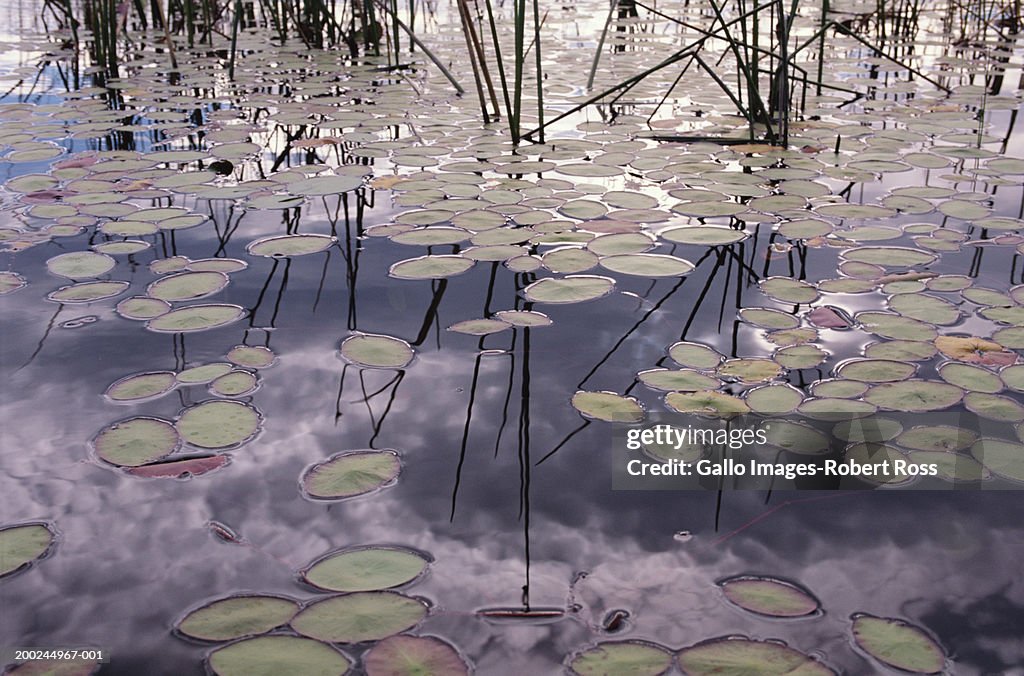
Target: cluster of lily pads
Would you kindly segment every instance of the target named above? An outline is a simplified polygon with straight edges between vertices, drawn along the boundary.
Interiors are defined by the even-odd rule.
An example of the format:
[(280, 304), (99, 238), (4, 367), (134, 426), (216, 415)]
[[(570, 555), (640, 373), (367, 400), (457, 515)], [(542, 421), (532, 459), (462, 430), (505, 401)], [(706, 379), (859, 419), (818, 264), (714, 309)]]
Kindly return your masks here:
[(430, 602), (395, 590), (412, 585), (425, 574), (432, 559), (425, 553), (394, 546), (360, 546), (330, 552), (301, 570), (298, 576), (307, 588), (330, 595), (303, 602), (279, 595), (243, 594), (219, 598), (189, 612), (174, 626), (178, 636), (206, 643), (227, 643), (209, 652), (207, 663), (211, 672), (223, 676), (245, 676), (255, 673), (304, 673), (347, 674), (356, 667), (352, 654), (360, 654), (361, 673), (380, 676), (403, 674), (469, 674), (470, 667), (463, 656), (447, 642), (434, 636), (408, 634), (430, 614)]

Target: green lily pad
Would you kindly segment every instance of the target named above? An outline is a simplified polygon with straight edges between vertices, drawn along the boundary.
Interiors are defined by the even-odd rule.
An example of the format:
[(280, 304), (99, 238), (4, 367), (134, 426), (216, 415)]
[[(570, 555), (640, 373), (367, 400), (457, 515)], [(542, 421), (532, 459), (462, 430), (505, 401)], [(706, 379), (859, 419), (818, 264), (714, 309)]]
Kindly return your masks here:
[(505, 310), (496, 312), (494, 316), (502, 321), (514, 326), (523, 327), (538, 327), (549, 326), (554, 322), (546, 315), (540, 312), (523, 310), (519, 311), (515, 310)]
[(569, 665), (571, 672), (579, 676), (618, 676), (626, 674), (633, 676), (657, 676), (668, 671), (672, 664), (672, 654), (667, 649), (652, 643), (637, 641), (602, 642), (578, 653), (571, 658)]
[(148, 417), (137, 417), (114, 423), (99, 432), (92, 443), (98, 457), (113, 465), (131, 467), (144, 465), (166, 457), (175, 451), (180, 445), (179, 434), (170, 422), (160, 419)]
[(429, 561), (415, 551), (398, 547), (371, 546), (346, 549), (331, 553), (317, 560), (301, 573), (303, 580), (320, 589), (339, 592), (374, 591), (393, 588), (408, 584), (422, 575)]
[(920, 380), (907, 380), (899, 383), (884, 383), (871, 387), (864, 396), (865, 400), (879, 407), (897, 411), (920, 412), (941, 410), (959, 403), (965, 394), (959, 387), (940, 382)]
[(918, 320), (890, 313), (866, 311), (855, 314), (855, 319), (866, 330), (879, 336), (895, 340), (912, 341), (927, 341), (936, 340), (937, 332), (934, 326)]
[(844, 363), (837, 368), (836, 373), (839, 377), (870, 383), (899, 382), (910, 378), (916, 373), (917, 369), (915, 365), (893, 360), (881, 359), (865, 359), (861, 360), (851, 360)]
[(995, 374), (983, 368), (965, 363), (950, 362), (943, 365), (938, 369), (939, 376), (947, 382), (970, 392), (997, 393), (1003, 389), (1003, 381)]
[(394, 369), (403, 369), (410, 364), (415, 354), (414, 349), (406, 341), (386, 335), (364, 334), (357, 334), (344, 339), (339, 348), (341, 356), (348, 361), (358, 366), (371, 368)]
[(867, 383), (847, 380), (835, 379), (825, 379), (811, 384), (810, 388), (810, 392), (814, 397), (835, 398), (849, 398), (854, 399), (860, 397), (868, 388)]
[(770, 277), (760, 281), (759, 286), (762, 292), (768, 297), (782, 302), (796, 304), (805, 304), (814, 302), (819, 296), (818, 290), (813, 286), (803, 281), (787, 277)]
[(716, 389), (721, 386), (721, 382), (717, 379), (703, 374), (695, 370), (685, 369), (674, 370), (665, 368), (658, 368), (640, 372), (637, 377), (640, 382), (653, 389), (664, 391), (694, 391)]
[(798, 327), (800, 323), (799, 319), (793, 315), (776, 310), (767, 308), (750, 307), (739, 310), (738, 316), (743, 321), (751, 324), (760, 328), (775, 330), (783, 330), (792, 329)]
[(668, 353), (670, 358), (681, 366), (705, 370), (715, 369), (724, 360), (723, 356), (713, 349), (703, 344), (682, 341), (676, 343), (669, 347)]
[(4, 577), (21, 569), (35, 560), (43, 556), (49, 550), (55, 539), (55, 534), (47, 525), (40, 523), (31, 523), (0, 527), (0, 577)]
[(784, 347), (776, 351), (772, 358), (778, 364), (788, 369), (804, 369), (816, 367), (828, 358), (829, 354), (815, 345), (803, 344)]
[(303, 475), (301, 482), (306, 493), (313, 498), (324, 499), (344, 499), (375, 491), (394, 482), (401, 470), (401, 463), (398, 454), (393, 451), (380, 451), (364, 450), (337, 454), (323, 462), (310, 466)]
[(184, 370), (178, 373), (176, 377), (178, 382), (185, 385), (206, 384), (231, 371), (233, 367), (230, 363), (220, 362), (196, 366)]
[(333, 237), (328, 235), (305, 234), (268, 237), (251, 242), (246, 249), (249, 254), (253, 255), (276, 258), (291, 257), (314, 254), (324, 251), (334, 246), (337, 240)]
[(773, 360), (760, 358), (728, 359), (718, 367), (717, 372), (722, 377), (735, 379), (747, 383), (759, 383), (779, 377), (783, 373), (783, 368)]
[(281, 597), (255, 594), (234, 596), (218, 599), (190, 612), (176, 625), (176, 629), (183, 635), (196, 639), (210, 641), (226, 641), (238, 638), (262, 634), (287, 623), (298, 613), (299, 605), (293, 600)]
[(624, 274), (647, 277), (675, 277), (687, 274), (695, 268), (689, 261), (672, 256), (661, 254), (637, 253), (607, 256), (600, 259), (600, 265), (610, 271)]
[(105, 274), (114, 268), (117, 260), (107, 255), (88, 251), (81, 251), (62, 254), (46, 260), (47, 269), (54, 275), (71, 279), (84, 279), (98, 277)]
[(960, 427), (927, 425), (915, 427), (905, 431), (896, 438), (896, 443), (906, 448), (925, 451), (956, 452), (970, 447), (978, 438), (977, 433)]
[(138, 240), (124, 240), (122, 241), (106, 242), (94, 245), (92, 249), (96, 252), (108, 255), (132, 255), (148, 249), (152, 246), (150, 243)]
[(991, 472), (974, 458), (962, 454), (939, 451), (913, 451), (908, 454), (908, 460), (912, 463), (920, 465), (932, 465), (936, 467), (938, 477), (948, 481), (959, 482), (973, 482), (989, 480), (991, 476)]
[(244, 270), (248, 267), (248, 263), (239, 259), (229, 258), (206, 258), (191, 261), (188, 265), (188, 270), (195, 272), (220, 272), (228, 274)]
[(611, 278), (589, 275), (571, 275), (563, 278), (546, 278), (538, 280), (525, 288), (522, 293), (528, 299), (535, 302), (558, 304), (563, 304), (583, 302), (606, 296), (613, 290), (615, 283)]
[(665, 398), (665, 403), (671, 410), (682, 413), (692, 413), (706, 417), (727, 419), (750, 412), (750, 408), (743, 400), (728, 394), (712, 391), (703, 391), (701, 392), (689, 393), (669, 392)]
[(886, 267), (909, 267), (929, 265), (938, 258), (935, 254), (917, 249), (903, 247), (865, 246), (846, 250), (843, 254), (843, 258), (848, 261), (857, 262)]
[(902, 316), (937, 325), (951, 325), (959, 321), (962, 315), (957, 307), (945, 300), (922, 293), (905, 293), (891, 296), (888, 301), (889, 308)]
[(251, 393), (257, 389), (258, 385), (258, 380), (254, 374), (244, 370), (233, 370), (214, 379), (209, 386), (209, 391), (213, 394), (220, 396), (231, 397), (243, 396)]
[(182, 333), (200, 331), (221, 327), (242, 319), (246, 314), (245, 309), (235, 305), (223, 304), (201, 304), (177, 309), (158, 316), (146, 322), (146, 328), (153, 331), (167, 333)]
[(260, 429), (262, 421), (261, 415), (252, 407), (241, 402), (211, 400), (186, 408), (181, 414), (174, 425), (183, 440), (193, 446), (205, 449), (224, 449), (239, 446), (252, 439)]
[(776, 579), (755, 577), (738, 577), (726, 580), (720, 583), (723, 593), (728, 600), (742, 608), (756, 614), (772, 617), (800, 617), (815, 613), (819, 607), (819, 602), (806, 591), (791, 583)]
[(217, 649), (208, 656), (209, 670), (217, 676), (279, 676), (283, 674), (304, 674), (328, 676), (349, 674), (352, 664), (349, 658), (331, 646), (319, 641), (289, 635), (271, 635), (242, 640)]
[(886, 665), (914, 673), (928, 674), (941, 672), (945, 665), (945, 654), (941, 647), (921, 629), (895, 618), (883, 618), (866, 615), (858, 615), (853, 618), (852, 632), (856, 644), (869, 655)]
[(1012, 398), (1002, 395), (974, 392), (968, 392), (964, 399), (964, 405), (970, 411), (984, 418), (995, 421), (1015, 423), (1024, 421), (1024, 405)]
[(898, 340), (873, 343), (865, 347), (865, 356), (871, 359), (899, 361), (927, 361), (936, 355), (937, 349), (933, 343), (920, 341)]
[(970, 451), (971, 455), (992, 472), (1002, 477), (1016, 481), (1024, 482), (1024, 445), (1002, 439), (982, 438), (974, 443)]
[(742, 638), (723, 637), (704, 642), (680, 651), (677, 657), (679, 664), (688, 676), (817, 676), (834, 676), (834, 672), (809, 656), (779, 643), (758, 641)]
[(999, 371), (999, 376), (1003, 383), (1010, 389), (1019, 392), (1024, 392), (1024, 365), (1011, 365)]
[(225, 357), (232, 363), (241, 366), (252, 368), (263, 368), (271, 366), (276, 360), (276, 356), (269, 348), (258, 346), (237, 345), (229, 350)]
[(134, 401), (156, 397), (164, 394), (174, 388), (177, 383), (175, 373), (168, 371), (157, 371), (127, 376), (116, 381), (107, 388), (105, 395), (115, 401)]
[(571, 405), (585, 417), (592, 419), (611, 422), (628, 423), (640, 422), (645, 416), (644, 410), (635, 398), (604, 391), (591, 392), (585, 391), (576, 391), (571, 400)]
[(414, 280), (447, 278), (465, 273), (474, 266), (475, 261), (459, 255), (428, 255), (397, 262), (390, 267), (389, 276), (400, 279)]
[(772, 384), (762, 386), (752, 389), (745, 394), (745, 402), (755, 413), (776, 415), (795, 411), (804, 399), (803, 392), (787, 384)]
[(226, 274), (219, 272), (184, 272), (167, 276), (157, 280), (147, 287), (147, 296), (168, 302), (173, 302), (198, 299), (214, 294), (226, 287), (230, 280)]
[(664, 240), (675, 243), (691, 245), (716, 246), (729, 245), (743, 241), (749, 237), (749, 232), (726, 227), (712, 226), (683, 226), (664, 230), (659, 233), (659, 237)]
[(27, 282), (24, 277), (16, 273), (8, 271), (0, 271), (0, 295), (6, 295), (26, 286)]
[(391, 241), (401, 244), (427, 246), (431, 246), (455, 244), (465, 241), (471, 237), (471, 233), (461, 228), (441, 226), (415, 228), (390, 236)]
[(606, 256), (624, 254), (641, 253), (650, 249), (655, 245), (655, 241), (651, 236), (644, 233), (614, 233), (599, 236), (589, 241), (586, 245), (587, 250), (600, 256)]
[(73, 284), (61, 287), (47, 295), (47, 299), (54, 302), (71, 304), (88, 303), (113, 297), (125, 292), (131, 284), (125, 281), (94, 281)]
[(458, 322), (448, 327), (447, 331), (479, 336), (492, 334), (512, 328), (512, 325), (504, 321), (497, 319), (471, 319)]
[(413, 628), (427, 616), (427, 606), (421, 601), (392, 591), (374, 591), (370, 592), (358, 592), (331, 597), (312, 604), (303, 609), (291, 622), (292, 627), (299, 633), (309, 637), (333, 643), (359, 643), (383, 639)]
[(363, 657), (363, 663), (367, 676), (468, 676), (470, 669), (458, 651), (445, 641), (431, 636), (396, 635), (384, 639), (372, 647)]

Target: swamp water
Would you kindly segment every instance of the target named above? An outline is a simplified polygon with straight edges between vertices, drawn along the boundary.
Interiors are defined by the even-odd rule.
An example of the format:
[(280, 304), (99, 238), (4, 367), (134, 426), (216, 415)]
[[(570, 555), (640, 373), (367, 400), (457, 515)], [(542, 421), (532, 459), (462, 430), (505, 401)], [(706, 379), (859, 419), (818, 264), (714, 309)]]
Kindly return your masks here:
[[(242, 28), (232, 82), (222, 53), (177, 39), (175, 76), (159, 34), (133, 34), (115, 78), (75, 61), (65, 33), (45, 35), (33, 10), (11, 11), (22, 32), (6, 38), (0, 124), (2, 193), (0, 532), (0, 646), (102, 648), (101, 674), (272, 673), (400, 673), (417, 663), (428, 673), (530, 674), (783, 673), (1023, 673), (1020, 503), (1016, 491), (972, 490), (1020, 482), (1024, 322), (1020, 43), (982, 32), (954, 45), (944, 5), (929, 8), (914, 39), (892, 42), (916, 73), (843, 35), (823, 46), (825, 92), (806, 91), (786, 149), (742, 142), (747, 124), (710, 75), (667, 68), (638, 83), (613, 106), (589, 106), (546, 128), (545, 143), (510, 145), (503, 123), (484, 125), (474, 96), (462, 96), (416, 51), (411, 68), (273, 41), (267, 30)], [(999, 435), (980, 440), (942, 426), (888, 430), (885, 453), (941, 459), (965, 490), (801, 492), (612, 491), (612, 429), (675, 409), (724, 418), (750, 410), (756, 415), (946, 411), (950, 425), (967, 411), (998, 427)], [(543, 23), (544, 106), (549, 120), (604, 88), (661, 62), (715, 23), (708, 5), (681, 2), (647, 14), (613, 22), (592, 91), (584, 87), (607, 6), (583, 3), (551, 8)], [(418, 34), (467, 89), (472, 77), (458, 25), (440, 7)], [(731, 73), (734, 54), (713, 40), (702, 58)], [(792, 24), (795, 42), (811, 36), (820, 18), (811, 10)], [(540, 124), (527, 86), (522, 130)], [(79, 662), (49, 673), (93, 673), (97, 665)], [(732, 136), (728, 144), (682, 137)]]

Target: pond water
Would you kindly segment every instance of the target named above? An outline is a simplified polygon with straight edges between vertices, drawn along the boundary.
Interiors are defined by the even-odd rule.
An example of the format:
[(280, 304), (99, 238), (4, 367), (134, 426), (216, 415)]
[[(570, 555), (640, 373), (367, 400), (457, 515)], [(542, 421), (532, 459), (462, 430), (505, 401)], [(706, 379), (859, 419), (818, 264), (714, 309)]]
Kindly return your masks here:
[[(852, 633), (858, 613), (909, 623), (917, 661), (954, 674), (1023, 674), (1020, 499), (1019, 483), (1024, 290), (1024, 138), (1018, 128), (1021, 42), (993, 41), (956, 50), (940, 35), (941, 7), (902, 56), (937, 79), (940, 88), (842, 37), (828, 44), (827, 81), (863, 95), (809, 97), (785, 151), (763, 145), (653, 139), (652, 135), (743, 134), (745, 129), (713, 79), (696, 73), (646, 122), (679, 70), (656, 72), (616, 107), (588, 106), (548, 128), (545, 144), (510, 145), (503, 123), (484, 126), (473, 92), (460, 98), (430, 64), (390, 70), (384, 57), (353, 65), (345, 54), (274, 43), (261, 28), (242, 31), (234, 83), (224, 74), (225, 55), (179, 43), (175, 77), (154, 34), (142, 35), (114, 79), (67, 60), (71, 52), (14, 9), (24, 32), (5, 41), (0, 109), (3, 336), (0, 340), (0, 527), (42, 522), (55, 536), (45, 554), (0, 580), (0, 646), (102, 648), (111, 657), (98, 674), (198, 674), (223, 641), (192, 641), (175, 628), (189, 612), (232, 594), (279, 595), (307, 603), (330, 596), (301, 580), (302, 570), (331, 551), (373, 545), (406, 548), (430, 561), (424, 574), (399, 588), (428, 607), (425, 617), (390, 632), (443, 638), (479, 674), (603, 673), (573, 659), (603, 642), (640, 641), (674, 652), (723, 636), (792, 646), (805, 673), (901, 673)], [(692, 389), (719, 392), (697, 408), (716, 416), (739, 404), (763, 412), (748, 393), (764, 384), (790, 384), (800, 396), (784, 413), (827, 398), (827, 410), (897, 410), (908, 397), (927, 402), (910, 411), (972, 412), (997, 427), (1002, 453), (966, 491), (613, 491), (613, 422), (680, 409)], [(553, 117), (586, 99), (585, 78), (607, 10), (602, 3), (578, 3), (544, 19), (545, 106)], [(595, 91), (662, 60), (694, 33), (669, 21), (626, 19), (608, 40)], [(720, 583), (742, 575), (789, 582), (813, 595), (813, 612), (773, 618), (729, 602)], [(687, 367), (668, 356), (679, 340), (709, 346), (727, 361), (685, 371), (709, 386), (683, 387), (677, 400), (636, 380), (646, 369)], [(397, 452), (401, 467), (324, 480), (337, 499), (320, 499), (310, 479), (336, 454), (367, 449)], [(458, 25), (442, 7), (420, 34), (464, 85), (473, 81)], [(186, 368), (227, 362), (235, 379), (182, 383)], [(379, 640), (332, 642), (362, 670)], [(342, 356), (342, 341), (363, 334), (398, 339)], [(599, 412), (571, 402), (580, 390), (618, 395)], [(971, 439), (954, 449), (961, 469), (986, 456)], [(705, 5), (676, 2), (671, 14), (709, 22)], [(867, 356), (872, 375), (853, 377), (836, 368)], [(139, 419), (164, 426), (132, 438), (124, 421)], [(426, 255), (436, 267), (425, 273), (395, 264)], [(217, 304), (177, 323), (168, 309)], [(529, 285), (555, 278), (580, 280), (575, 290)], [(882, 396), (887, 381), (926, 387)], [(111, 390), (112, 383), (143, 372), (161, 374)], [(11, 544), (0, 539), (5, 566), (19, 567)], [(698, 674), (682, 652), (669, 669)], [(455, 332), (461, 321), (498, 319)], [(817, 18), (794, 24), (809, 36)]]

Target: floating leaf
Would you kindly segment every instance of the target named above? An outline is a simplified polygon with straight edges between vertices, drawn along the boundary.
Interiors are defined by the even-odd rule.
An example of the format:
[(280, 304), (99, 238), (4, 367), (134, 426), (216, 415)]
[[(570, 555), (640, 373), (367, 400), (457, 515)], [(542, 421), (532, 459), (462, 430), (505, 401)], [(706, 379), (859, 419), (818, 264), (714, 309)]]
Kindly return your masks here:
[(815, 397), (832, 398), (859, 398), (868, 388), (867, 383), (845, 380), (831, 380), (828, 379), (815, 382), (810, 387), (810, 391)]
[(26, 286), (27, 282), (24, 277), (16, 273), (8, 271), (0, 271), (0, 295), (6, 295)]
[(795, 345), (782, 348), (776, 351), (773, 356), (773, 360), (780, 365), (788, 369), (800, 369), (813, 368), (827, 359), (828, 353), (815, 345)]
[(1003, 382), (1000, 377), (983, 368), (963, 363), (948, 363), (941, 366), (938, 370), (939, 376), (948, 383), (955, 385), (969, 392), (997, 393), (1003, 389)]
[(504, 321), (497, 319), (472, 319), (458, 322), (448, 327), (447, 331), (479, 336), (492, 334), (512, 328), (512, 325)]
[(291, 622), (292, 627), (301, 634), (317, 639), (334, 643), (356, 643), (379, 640), (407, 630), (418, 624), (427, 614), (427, 607), (423, 602), (395, 592), (385, 591), (358, 592), (331, 597), (307, 606)]
[(514, 326), (527, 327), (538, 327), (549, 326), (554, 322), (546, 315), (540, 312), (523, 310), (519, 311), (513, 310), (500, 311), (495, 313), (495, 317), (505, 322)]
[[(430, 246), (456, 244), (464, 241), (470, 238), (471, 233), (461, 228), (440, 226), (415, 228), (390, 236), (391, 241), (401, 244), (412, 245)], [(524, 236), (523, 241), (528, 237)]]
[(905, 456), (897, 449), (891, 446), (874, 442), (862, 442), (850, 446), (845, 453), (844, 459), (848, 464), (858, 467), (858, 472), (854, 475), (859, 479), (875, 484), (897, 485), (911, 481), (914, 477), (895, 472), (896, 463), (906, 461)]
[(871, 383), (896, 382), (905, 380), (913, 376), (917, 370), (916, 366), (898, 361), (881, 359), (866, 359), (862, 360), (851, 360), (844, 363), (837, 368), (836, 373), (839, 377)]
[(867, 331), (883, 337), (896, 340), (919, 341), (926, 341), (935, 340), (937, 332), (934, 326), (918, 320), (905, 317), (892, 313), (867, 311), (858, 313), (855, 318)]
[(232, 365), (228, 363), (220, 362), (197, 366), (186, 369), (177, 374), (176, 378), (179, 383), (186, 385), (203, 384), (208, 383), (225, 374), (232, 370)]
[(804, 399), (803, 393), (788, 384), (774, 384), (757, 387), (746, 393), (745, 400), (753, 412), (764, 414), (780, 414), (792, 412), (801, 404)]
[(964, 399), (965, 407), (970, 411), (986, 419), (1012, 423), (1024, 421), (1024, 406), (1016, 400), (1006, 396), (979, 392), (968, 392)]
[(716, 389), (721, 386), (721, 381), (694, 370), (686, 369), (673, 370), (664, 368), (658, 368), (640, 372), (637, 377), (640, 382), (653, 389), (664, 391), (694, 391)]
[(800, 617), (815, 613), (819, 607), (818, 601), (806, 591), (791, 583), (776, 579), (752, 577), (738, 577), (726, 580), (720, 583), (723, 593), (728, 600), (740, 607), (754, 613), (771, 617)]
[(829, 440), (823, 433), (806, 424), (784, 420), (770, 420), (763, 428), (766, 433), (766, 444), (802, 455), (813, 455), (823, 453), (829, 450)]
[(871, 359), (875, 359), (899, 361), (927, 361), (936, 355), (937, 349), (933, 343), (918, 341), (894, 340), (869, 344), (865, 349), (865, 356)]
[(904, 447), (916, 450), (953, 452), (966, 449), (976, 441), (978, 435), (973, 431), (959, 427), (945, 426), (918, 426), (905, 431), (896, 438), (896, 443)]
[(832, 432), (834, 437), (853, 443), (863, 442), (878, 443), (889, 441), (898, 436), (903, 430), (903, 424), (896, 420), (875, 416), (840, 421), (833, 427)]
[(749, 675), (768, 676), (835, 676), (832, 670), (806, 655), (779, 643), (727, 637), (710, 640), (682, 650), (678, 655), (679, 664), (688, 676), (745, 676)]
[(40, 523), (30, 523), (0, 527), (0, 578), (19, 570), (44, 555), (49, 550), (55, 539), (55, 534), (47, 525)]
[(253, 438), (259, 430), (262, 422), (260, 414), (250, 406), (240, 402), (211, 400), (186, 408), (181, 414), (174, 425), (183, 440), (193, 446), (205, 449), (224, 449), (241, 445)]
[(244, 370), (235, 370), (226, 374), (219, 376), (210, 383), (209, 389), (211, 393), (219, 396), (234, 397), (246, 395), (254, 391), (258, 385), (258, 379), (251, 373)]
[(147, 295), (152, 298), (168, 302), (173, 302), (198, 299), (216, 293), (226, 287), (229, 282), (228, 276), (220, 272), (184, 272), (164, 277), (150, 284), (147, 288)]
[(969, 363), (988, 365), (1003, 365), (1015, 363), (1017, 355), (1004, 349), (1002, 344), (981, 338), (973, 337), (940, 336), (934, 340), (935, 345), (942, 354), (952, 359)]
[(252, 368), (263, 368), (271, 366), (276, 361), (276, 356), (268, 347), (257, 346), (238, 345), (230, 349), (226, 356), (229, 361), (237, 365)]
[(406, 341), (386, 335), (364, 334), (357, 334), (344, 339), (340, 346), (340, 354), (346, 360), (359, 366), (373, 368), (398, 369), (404, 368), (410, 364), (415, 354), (413, 349)]
[(147, 464), (168, 456), (176, 450), (180, 443), (179, 434), (170, 422), (152, 417), (137, 417), (115, 423), (100, 431), (94, 439), (92, 443), (98, 457), (113, 465), (131, 467)]
[(47, 268), (52, 274), (71, 279), (81, 279), (97, 277), (105, 274), (114, 268), (116, 264), (115, 259), (107, 255), (88, 251), (80, 251), (61, 254), (46, 261)]
[(672, 663), (672, 655), (667, 649), (652, 643), (637, 641), (602, 642), (577, 654), (571, 659), (569, 666), (573, 674), (581, 676), (616, 676), (628, 674), (632, 676), (657, 676), (668, 671)]
[(402, 586), (418, 578), (425, 570), (429, 561), (413, 550), (396, 547), (373, 546), (346, 549), (331, 553), (317, 560), (302, 573), (303, 580), (320, 589), (341, 592), (374, 591)]
[(382, 640), (370, 649), (363, 657), (363, 663), (367, 676), (468, 676), (470, 670), (465, 661), (453, 647), (439, 638), (404, 635), (396, 635)]
[(852, 327), (852, 321), (844, 311), (828, 305), (816, 307), (806, 314), (807, 321), (818, 328), (845, 329)]
[(263, 238), (250, 243), (246, 249), (249, 254), (253, 255), (276, 258), (308, 255), (324, 251), (332, 247), (337, 242), (336, 238), (328, 235), (306, 234), (297, 234)]
[(624, 274), (648, 277), (675, 277), (687, 274), (694, 269), (693, 263), (673, 256), (658, 254), (637, 253), (602, 257), (600, 261), (601, 266), (613, 272)]
[(718, 367), (718, 374), (723, 377), (736, 379), (746, 383), (757, 383), (766, 381), (780, 376), (784, 370), (779, 364), (769, 359), (755, 358), (728, 359)]
[(79, 283), (62, 287), (48, 294), (47, 299), (54, 302), (75, 304), (80, 303), (87, 303), (109, 298), (119, 295), (129, 288), (130, 283), (123, 281), (95, 281)]
[(760, 281), (759, 286), (762, 292), (770, 298), (783, 302), (797, 304), (805, 304), (813, 302), (820, 296), (817, 289), (806, 282), (786, 277), (770, 277)]
[(891, 296), (887, 302), (891, 309), (903, 316), (932, 324), (945, 325), (955, 324), (961, 317), (961, 312), (956, 306), (940, 298), (921, 293), (905, 293)]
[(903, 382), (893, 383), (885, 383), (871, 387), (864, 396), (865, 400), (877, 406), (891, 410), (917, 412), (942, 410), (960, 402), (964, 394), (960, 388), (949, 384), (922, 380), (908, 380)]
[(177, 630), (186, 636), (197, 639), (209, 641), (225, 641), (248, 636), (262, 634), (287, 623), (295, 616), (299, 609), (298, 604), (291, 599), (265, 595), (239, 595), (216, 600), (188, 613), (176, 626)]
[(306, 638), (284, 635), (274, 635), (242, 640), (213, 651), (208, 658), (210, 671), (218, 676), (274, 676), (282, 674), (304, 674), (343, 675), (349, 673), (352, 663), (348, 657), (327, 644)]
[(195, 456), (152, 463), (141, 466), (128, 468), (126, 473), (136, 476), (151, 478), (177, 478), (199, 476), (220, 468), (229, 463), (231, 456), (224, 454), (214, 454), (216, 455)]
[(165, 313), (150, 320), (146, 324), (146, 328), (153, 331), (168, 333), (180, 333), (200, 331), (221, 327), (242, 319), (246, 313), (244, 309), (235, 305), (221, 304), (202, 304), (182, 308)]
[(1001, 439), (983, 438), (974, 443), (970, 451), (971, 455), (995, 474), (1011, 480), (1024, 482), (1024, 445)]
[(666, 395), (665, 402), (670, 409), (682, 413), (692, 413), (707, 417), (727, 419), (750, 412), (750, 408), (742, 399), (723, 393), (712, 391), (702, 391), (704, 392), (686, 393), (672, 392)]
[(615, 281), (606, 277), (587, 275), (572, 275), (564, 278), (545, 278), (532, 283), (523, 290), (523, 295), (528, 299), (535, 302), (558, 304), (577, 303), (591, 300), (608, 295), (614, 287)]
[(474, 266), (475, 261), (458, 255), (428, 255), (397, 262), (390, 267), (389, 276), (400, 279), (437, 279), (450, 277), (462, 274)]
[(307, 494), (314, 498), (325, 499), (343, 499), (371, 492), (394, 482), (401, 470), (401, 464), (397, 453), (393, 451), (375, 451), (367, 450), (340, 453), (307, 469), (302, 478), (301, 483)]
[(854, 616), (852, 630), (855, 642), (860, 648), (883, 664), (914, 673), (937, 673), (943, 670), (945, 663), (945, 655), (941, 647), (921, 629), (895, 618), (883, 618), (866, 615)]
[(707, 370), (716, 368), (724, 359), (722, 355), (710, 347), (698, 343), (688, 342), (678, 342), (669, 347), (668, 353), (670, 357), (681, 366)]
[(660, 238), (670, 242), (682, 244), (712, 246), (729, 245), (743, 241), (749, 237), (749, 232), (725, 227), (709, 226), (683, 226), (664, 230), (659, 233)]
[(629, 423), (640, 422), (644, 417), (644, 411), (635, 398), (621, 395), (612, 392), (602, 391), (595, 392), (577, 391), (571, 399), (572, 406), (584, 416), (588, 418), (610, 422)]
[(171, 390), (177, 383), (175, 373), (167, 371), (157, 371), (127, 376), (116, 381), (107, 388), (105, 395), (115, 401), (135, 401), (159, 396)]

